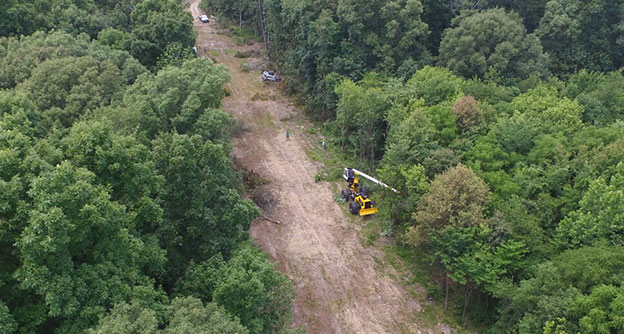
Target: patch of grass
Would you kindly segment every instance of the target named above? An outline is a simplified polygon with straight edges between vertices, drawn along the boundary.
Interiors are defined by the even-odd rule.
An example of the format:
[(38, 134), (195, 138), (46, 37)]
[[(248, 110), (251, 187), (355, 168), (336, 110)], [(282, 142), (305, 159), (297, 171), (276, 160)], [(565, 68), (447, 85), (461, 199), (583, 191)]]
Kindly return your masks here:
[(362, 230), (363, 234), (363, 246), (370, 246), (374, 244), (379, 238), (381, 234), (382, 229), (382, 225), (380, 220), (378, 216), (369, 216), (365, 218), (365, 223)]
[(287, 122), (291, 120), (292, 120), (293, 116), (291, 114), (287, 114), (289, 115), (281, 116), (279, 119), (280, 122)]
[(431, 269), (431, 263), (429, 263), (429, 257), (421, 254), (417, 254), (414, 249), (395, 242), (391, 245), (386, 246), (382, 249), (386, 252), (386, 259), (397, 271), (404, 272), (408, 272), (412, 278), (412, 279), (404, 283), (411, 284), (418, 283), (424, 286), (428, 286), (431, 279), (431, 272), (428, 270)]
[(274, 125), (274, 120), (272, 116), (270, 114), (266, 113), (261, 113), (255, 117), (255, 121), (256, 125), (260, 128), (272, 128)]
[(319, 133), (317, 129), (313, 127), (308, 127), (306, 131), (310, 134), (313, 135), (317, 135)]
[(254, 55), (255, 54), (254, 50), (250, 50), (246, 51), (237, 51), (234, 56), (237, 58), (248, 58)]
[(329, 168), (324, 168), (319, 171), (315, 176), (315, 182), (326, 181), (331, 182), (340, 180), (342, 178), (342, 174), (343, 172), (342, 168), (335, 167), (331, 167)]
[(355, 166), (354, 162), (347, 159), (338, 153), (339, 149), (328, 144), (326, 149), (322, 149), (320, 140), (315, 147), (306, 149), (306, 153), (309, 158), (314, 161), (323, 163), (326, 168), (339, 168), (342, 174), (342, 169), (346, 166)]
[(318, 162), (322, 162), (321, 152), (318, 151), (320, 150), (314, 149), (306, 149), (306, 155), (312, 160)]
[(341, 205), (346, 203), (346, 201), (344, 197), (339, 193), (336, 193), (334, 196), (334, 201), (339, 204)]
[(265, 93), (266, 92), (257, 92), (251, 97), (251, 101), (272, 101), (277, 99), (277, 96)]
[(334, 311), (338, 312), (344, 309), (345, 304), (345, 300), (342, 298), (337, 298), (333, 303), (331, 306)]
[(257, 42), (262, 42), (261, 36), (256, 35), (253, 30), (252, 30), (247, 27), (243, 26), (242, 28), (237, 26), (231, 26), (231, 30), (233, 34), (232, 38), (235, 43), (240, 46), (245, 45), (251, 45)]
[(316, 317), (313, 316), (307, 319), (307, 324), (309, 325), (310, 329), (314, 331), (318, 331), (320, 327), (319, 326), (318, 319), (317, 321)]
[(250, 45), (256, 42), (262, 42), (262, 35), (258, 34), (251, 28), (244, 25), (239, 27), (238, 21), (233, 21), (224, 17), (220, 18), (220, 22), (221, 26), (227, 29), (227, 34), (230, 35), (234, 42), (239, 46), (244, 45)]
[(305, 298), (304, 302), (307, 306), (308, 308), (313, 309), (317, 308), (318, 304), (317, 300), (316, 299), (312, 297), (307, 297), (309, 298)]
[(215, 50), (210, 50), (210, 55), (214, 57), (218, 56), (218, 52)]
[(242, 72), (250, 72), (254, 70), (252, 66), (248, 63), (245, 63), (241, 64), (240, 68)]

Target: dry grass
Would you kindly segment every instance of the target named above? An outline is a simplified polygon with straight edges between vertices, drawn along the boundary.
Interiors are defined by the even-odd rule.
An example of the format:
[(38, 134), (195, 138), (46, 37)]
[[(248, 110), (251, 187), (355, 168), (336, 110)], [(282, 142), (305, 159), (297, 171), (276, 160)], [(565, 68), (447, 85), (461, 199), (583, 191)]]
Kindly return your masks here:
[(277, 96), (276, 96), (272, 94), (268, 94), (264, 92), (257, 92), (249, 99), (252, 101), (273, 101), (277, 99)]

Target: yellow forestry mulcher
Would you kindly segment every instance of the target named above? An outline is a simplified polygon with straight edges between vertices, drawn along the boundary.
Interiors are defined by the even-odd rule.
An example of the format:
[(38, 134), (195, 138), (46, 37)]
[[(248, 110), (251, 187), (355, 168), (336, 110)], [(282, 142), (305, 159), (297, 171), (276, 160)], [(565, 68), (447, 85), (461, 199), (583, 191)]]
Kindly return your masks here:
[(342, 190), (342, 196), (349, 204), (349, 209), (352, 214), (358, 214), (361, 216), (366, 216), (374, 214), (378, 212), (375, 201), (369, 198), (369, 190), (365, 187), (360, 187), (358, 176), (364, 177), (374, 183), (390, 189), (397, 193), (399, 192), (395, 189), (390, 187), (384, 183), (356, 169), (350, 168), (344, 168), (343, 177), (348, 184), (348, 188)]

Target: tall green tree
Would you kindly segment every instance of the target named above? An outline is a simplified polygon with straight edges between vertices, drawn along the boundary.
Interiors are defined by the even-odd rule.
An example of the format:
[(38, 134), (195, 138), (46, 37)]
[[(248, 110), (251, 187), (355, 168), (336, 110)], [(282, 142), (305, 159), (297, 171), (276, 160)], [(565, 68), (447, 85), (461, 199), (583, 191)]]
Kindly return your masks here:
[(438, 64), (447, 67), (456, 73), (465, 77), (477, 76), (481, 77), (523, 79), (532, 74), (543, 76), (547, 75), (547, 58), (543, 52), (539, 38), (532, 34), (526, 34), (526, 30), (519, 16), (514, 12), (506, 12), (502, 9), (491, 9), (478, 12), (466, 12), (454, 19), (451, 27), (445, 31), (440, 45)]
[[(34, 180), (29, 195), (33, 200), (33, 207), (29, 214), (29, 224), (24, 229), (17, 242), (21, 264), (15, 274), (22, 288), (43, 297), (49, 316), (67, 320), (62, 323), (63, 330), (69, 332), (79, 332), (94, 324), (100, 314), (117, 301), (129, 298), (132, 290), (141, 286), (149, 287), (153, 284), (149, 278), (141, 274), (140, 268), (147, 261), (165, 261), (164, 253), (157, 249), (146, 249), (144, 243), (134, 235), (130, 221), (124, 207), (112, 201), (106, 188), (95, 184), (95, 176), (85, 169), (77, 168), (67, 161)], [(160, 256), (149, 255), (149, 259), (144, 255), (154, 251), (161, 252)]]
[[(115, 126), (127, 135), (135, 134), (144, 141), (154, 139), (159, 132), (174, 130), (178, 133), (183, 134), (201, 130), (195, 124), (199, 119), (204, 126), (211, 118), (214, 122), (221, 118), (224, 125), (228, 123), (227, 116), (223, 116), (223, 112), (215, 109), (221, 106), (221, 100), (225, 95), (222, 85), (230, 79), (223, 65), (215, 65), (211, 60), (203, 58), (185, 62), (182, 66), (169, 66), (159, 71), (156, 75), (144, 74), (128, 89), (124, 93), (123, 99), (113, 103), (112, 107), (98, 111), (98, 116), (107, 118), (114, 122)], [(220, 129), (203, 129), (206, 133), (211, 132), (212, 139), (219, 139), (219, 143), (225, 143), (227, 136), (223, 135), (230, 126)]]
[(266, 255), (247, 243), (243, 243), (233, 254), (229, 261), (223, 261), (221, 257), (217, 256), (207, 261), (191, 265), (188, 269), (178, 291), (187, 294), (200, 298), (207, 303), (212, 301), (222, 305), (229, 312), (240, 318), (242, 324), (248, 328), (250, 333), (284, 333), (287, 329), (287, 325), (290, 320), (290, 303), (293, 297), (293, 290), (287, 278), (274, 270), (274, 265), (270, 263)]
[[(491, 255), (478, 241), (484, 219), (484, 210), (490, 199), (490, 193), (487, 185), (470, 170), (461, 164), (437, 176), (432, 182), (428, 192), (421, 197), (418, 206), (418, 210), (412, 215), (417, 225), (411, 227), (407, 235), (408, 242), (415, 246), (430, 245), (444, 267), (445, 305), (446, 310), (448, 295), (448, 277), (465, 286), (465, 304), (462, 318), (463, 322), (475, 285), (492, 284), (499, 274), (493, 269)], [(477, 257), (488, 257), (480, 260)]]
[(545, 49), (551, 56), (553, 72), (562, 74), (571, 73), (582, 69), (607, 71), (620, 68), (624, 63), (622, 52), (623, 45), (620, 36), (624, 30), (623, 11), (624, 2), (599, 0), (589, 1), (571, 1), (551, 0), (546, 3), (544, 15), (536, 32), (542, 41)]
[(88, 334), (102, 334), (106, 333), (125, 334), (158, 334), (162, 333), (181, 334), (201, 333), (216, 334), (220, 333), (231, 334), (247, 334), (248, 330), (240, 324), (238, 319), (227, 314), (223, 308), (213, 303), (209, 303), (204, 306), (200, 300), (192, 297), (174, 298), (169, 305), (162, 305), (162, 309), (155, 310), (136, 303), (119, 303), (106, 316), (101, 319), (96, 327), (87, 331)]
[(164, 186), (160, 197), (164, 214), (164, 226), (168, 229), (161, 232), (161, 241), (166, 249), (169, 260), (167, 285), (170, 289), (176, 278), (182, 275), (190, 260), (203, 261), (218, 253), (229, 256), (238, 243), (246, 239), (251, 220), (258, 214), (257, 208), (249, 201), (242, 199), (237, 191), (236, 175), (232, 168), (232, 163), (223, 146), (204, 141), (200, 135), (163, 134), (154, 140), (152, 158), (158, 171), (164, 178)]
[(381, 89), (375, 87), (369, 88), (361, 87), (349, 80), (345, 80), (340, 85), (336, 87), (336, 92), (339, 97), (336, 120), (334, 123), (341, 135), (341, 145), (344, 152), (348, 152), (373, 166), (378, 158), (378, 153), (383, 146), (385, 133), (384, 114), (387, 110), (388, 106)]
[(607, 240), (614, 245), (620, 245), (624, 240), (622, 236), (624, 232), (624, 226), (622, 223), (624, 215), (624, 195), (621, 190), (624, 186), (624, 163), (619, 163), (616, 170), (616, 174), (612, 176), (608, 184), (604, 178), (599, 178), (593, 181), (580, 203), (579, 209), (571, 213), (561, 223), (558, 228), (558, 232), (560, 241), (564, 247), (577, 247), (583, 245), (590, 245), (603, 240)]

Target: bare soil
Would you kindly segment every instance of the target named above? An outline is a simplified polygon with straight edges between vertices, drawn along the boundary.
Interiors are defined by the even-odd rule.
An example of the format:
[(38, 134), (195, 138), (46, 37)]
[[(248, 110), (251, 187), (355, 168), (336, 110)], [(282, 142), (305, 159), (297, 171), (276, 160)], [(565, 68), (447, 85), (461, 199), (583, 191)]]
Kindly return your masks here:
[[(277, 198), (271, 217), (281, 223), (279, 225), (263, 219), (257, 219), (252, 224), (250, 234), (255, 244), (271, 256), (271, 260), (279, 262), (278, 268), (293, 280), (296, 293), (292, 308), (295, 326), (305, 326), (307, 333), (432, 333), (449, 332), (448, 326), (440, 325), (432, 329), (422, 328), (413, 321), (415, 314), (422, 310), (417, 299), (409, 294), (403, 285), (391, 277), (399, 277), (390, 266), (384, 265), (384, 253), (376, 248), (363, 246), (361, 242), (361, 226), (355, 223), (334, 200), (335, 192), (328, 182), (314, 182), (314, 176), (323, 165), (311, 160), (305, 150), (319, 144), (319, 137), (305, 131), (309, 126), (298, 109), (283, 94), (278, 83), (263, 83), (260, 72), (242, 72), (241, 65), (255, 60), (251, 58), (235, 58), (236, 51), (260, 50), (263, 45), (236, 46), (228, 33), (213, 20), (207, 24), (200, 22), (197, 17), (202, 14), (198, 7), (199, 0), (193, 0), (190, 5), (198, 35), (196, 45), (200, 56), (207, 56), (230, 69), (231, 81), (226, 88), (230, 94), (223, 102), (224, 109), (232, 114), (247, 130), (233, 140), (233, 158), (248, 171), (252, 171), (268, 181), (266, 185)], [(291, 133), (288, 141), (285, 136), (287, 129)]]

